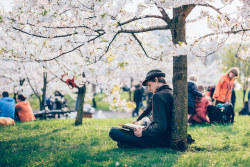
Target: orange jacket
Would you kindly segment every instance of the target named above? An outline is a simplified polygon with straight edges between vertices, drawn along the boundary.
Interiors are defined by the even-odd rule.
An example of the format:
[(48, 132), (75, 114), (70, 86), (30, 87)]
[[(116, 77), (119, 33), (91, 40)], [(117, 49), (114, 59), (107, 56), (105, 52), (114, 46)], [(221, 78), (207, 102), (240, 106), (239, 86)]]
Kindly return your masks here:
[(29, 102), (23, 101), (21, 102), (20, 102), (15, 105), (15, 109), (19, 110), (18, 111), (18, 114), (21, 122), (27, 121), (31, 121), (36, 120), (35, 116), (34, 115), (31, 107)]
[(226, 74), (222, 76), (217, 84), (213, 95), (213, 99), (223, 102), (228, 102), (231, 98), (232, 91), (234, 82), (234, 81), (233, 77), (231, 80), (228, 76), (228, 74)]

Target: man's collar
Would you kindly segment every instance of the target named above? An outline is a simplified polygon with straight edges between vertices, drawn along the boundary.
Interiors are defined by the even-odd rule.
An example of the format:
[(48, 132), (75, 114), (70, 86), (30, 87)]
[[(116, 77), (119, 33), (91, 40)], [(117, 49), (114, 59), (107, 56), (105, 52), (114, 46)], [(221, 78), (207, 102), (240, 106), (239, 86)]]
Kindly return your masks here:
[(158, 92), (164, 89), (168, 89), (173, 90), (168, 86), (170, 85), (165, 84), (158, 88), (159, 89), (155, 92)]

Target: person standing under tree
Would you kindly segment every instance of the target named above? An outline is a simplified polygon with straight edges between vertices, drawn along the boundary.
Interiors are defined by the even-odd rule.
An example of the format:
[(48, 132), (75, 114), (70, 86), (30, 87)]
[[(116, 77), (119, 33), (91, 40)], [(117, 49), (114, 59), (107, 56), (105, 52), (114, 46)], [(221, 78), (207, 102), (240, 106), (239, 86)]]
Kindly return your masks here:
[(225, 103), (230, 101), (232, 93), (232, 91), (234, 84), (234, 78), (239, 76), (239, 72), (238, 68), (234, 67), (232, 67), (222, 76), (216, 86), (215, 91), (213, 97), (216, 101), (216, 106), (219, 103)]
[(143, 97), (142, 92), (140, 88), (140, 85), (136, 85), (135, 88), (136, 88), (134, 92), (134, 95), (133, 100), (136, 104), (136, 108), (134, 110), (132, 114), (132, 117), (138, 116), (139, 114), (139, 110), (142, 105), (142, 95)]
[(236, 99), (236, 95), (234, 87), (235, 89), (235, 83), (233, 86), (231, 98), (231, 102), (233, 106), (233, 110), (234, 110)]

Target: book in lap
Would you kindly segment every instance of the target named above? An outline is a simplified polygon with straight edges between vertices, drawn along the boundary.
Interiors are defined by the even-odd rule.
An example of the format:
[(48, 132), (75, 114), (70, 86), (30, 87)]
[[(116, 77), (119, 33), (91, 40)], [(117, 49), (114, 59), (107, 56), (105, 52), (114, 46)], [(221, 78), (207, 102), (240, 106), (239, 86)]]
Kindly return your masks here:
[(144, 127), (145, 129), (145, 126), (133, 124), (131, 123), (127, 123), (125, 124), (121, 124), (119, 125), (123, 127), (122, 128), (129, 130), (131, 130), (135, 131), (137, 127), (138, 128), (139, 127), (143, 129)]

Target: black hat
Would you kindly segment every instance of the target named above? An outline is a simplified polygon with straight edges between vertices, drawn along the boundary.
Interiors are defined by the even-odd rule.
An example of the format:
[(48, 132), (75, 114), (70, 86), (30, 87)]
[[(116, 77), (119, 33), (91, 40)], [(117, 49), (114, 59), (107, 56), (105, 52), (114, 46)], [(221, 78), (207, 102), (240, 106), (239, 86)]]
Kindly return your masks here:
[(151, 79), (155, 77), (165, 77), (165, 73), (164, 73), (160, 70), (155, 69), (157, 70), (152, 70), (147, 73), (146, 78), (142, 83), (143, 86), (146, 86), (146, 83)]

